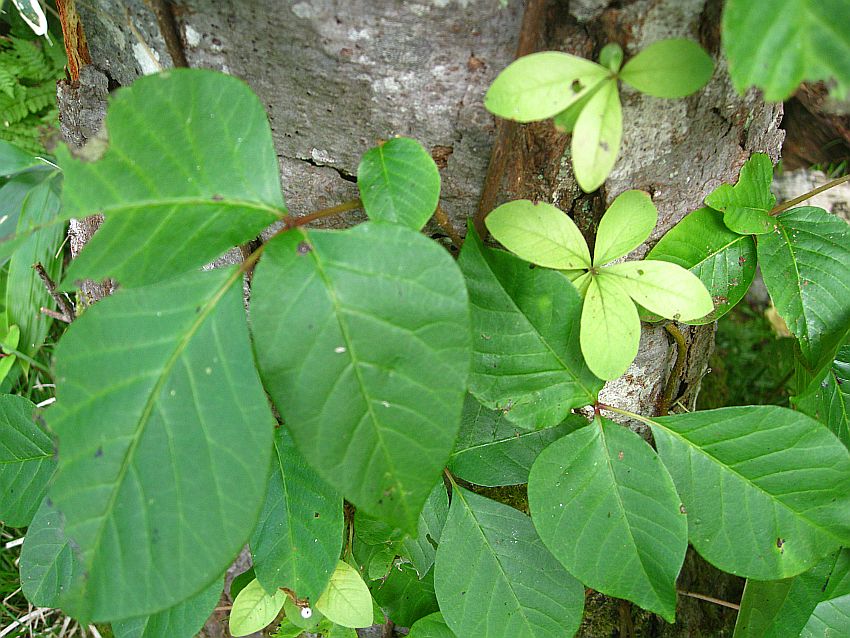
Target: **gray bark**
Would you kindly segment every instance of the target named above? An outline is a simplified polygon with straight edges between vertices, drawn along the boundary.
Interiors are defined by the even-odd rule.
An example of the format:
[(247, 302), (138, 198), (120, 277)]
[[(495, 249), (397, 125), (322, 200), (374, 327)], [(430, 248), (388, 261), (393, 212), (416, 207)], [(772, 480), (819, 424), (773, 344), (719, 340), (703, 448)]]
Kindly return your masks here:
[[(498, 0), (301, 0), (187, 0), (169, 7), (162, 2), (91, 0), (78, 6), (93, 62), (79, 84), (65, 86), (61, 109), (66, 140), (75, 145), (90, 136), (102, 111), (104, 86), (129, 85), (136, 77), (183, 59), (190, 66), (218, 69), (244, 78), (267, 106), (280, 164), (283, 189), (292, 213), (303, 214), (356, 196), (354, 179), (361, 154), (381, 139), (408, 134), (423, 143), (442, 163), (443, 205), (459, 230), (477, 210), (496, 133), (495, 120), (484, 111), (481, 98), (495, 75), (513, 59), (519, 39), (524, 5), (514, 0), (503, 7)], [(640, 257), (668, 230), (720, 183), (733, 182), (750, 152), (767, 151), (776, 161), (784, 134), (778, 129), (782, 105), (765, 105), (754, 92), (742, 97), (734, 92), (721, 59), (708, 87), (687, 99), (670, 101), (647, 97), (623, 88), (624, 134), (620, 159), (605, 186), (597, 194), (585, 195), (577, 188), (566, 153), (567, 140), (546, 123), (515, 127), (509, 142), (510, 156), (504, 173), (497, 176), (497, 203), (518, 196), (550, 201), (572, 214), (590, 240), (604, 207), (623, 190), (638, 188), (650, 192), (660, 212), (658, 229), (631, 257)], [(576, 0), (571, 3), (550, 0), (537, 33), (525, 34), (536, 48), (562, 50), (591, 57), (608, 41), (618, 41), (629, 56), (657, 39), (679, 36), (697, 39), (718, 58), (720, 0)], [(643, 414), (654, 414), (677, 351), (662, 327), (644, 325), (639, 356), (624, 377), (605, 386), (604, 401)], [(677, 625), (669, 626), (635, 612), (638, 636), (728, 636), (731, 614), (682, 597)], [(692, 406), (713, 340), (713, 328), (692, 329), (681, 327), (692, 346), (675, 394)], [(683, 579), (686, 588), (720, 597), (737, 595), (735, 582), (721, 580), (690, 556)], [(616, 635), (618, 604), (591, 597), (585, 636)], [(82, 228), (75, 241), (83, 243), (91, 228)]]

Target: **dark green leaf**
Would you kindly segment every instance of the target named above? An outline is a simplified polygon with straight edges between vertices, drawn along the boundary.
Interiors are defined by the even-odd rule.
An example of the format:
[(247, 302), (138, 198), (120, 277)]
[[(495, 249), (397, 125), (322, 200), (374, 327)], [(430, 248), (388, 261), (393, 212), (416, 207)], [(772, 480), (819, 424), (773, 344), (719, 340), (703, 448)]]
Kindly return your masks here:
[(399, 137), (390, 140), (366, 152), (358, 167), (357, 182), (365, 212), (371, 220), (398, 223), (419, 231), (433, 214), (439, 201), (440, 187), (440, 177), (436, 164), (427, 151), (414, 139)]
[(699, 278), (712, 296), (714, 311), (705, 317), (687, 322), (699, 325), (717, 320), (734, 307), (745, 295), (755, 275), (757, 260), (755, 242), (751, 236), (738, 234), (728, 229), (723, 222), (723, 215), (718, 211), (705, 207), (692, 212), (666, 233), (647, 255), (645, 259), (667, 261), (687, 269)]
[(801, 82), (834, 79), (837, 84), (834, 94), (839, 99), (845, 98), (850, 90), (850, 70), (845, 62), (850, 56), (850, 31), (843, 28), (848, 9), (847, 0), (773, 0), (769, 5), (749, 0), (728, 0), (725, 4), (721, 29), (724, 51), (729, 62), (729, 73), (738, 92), (742, 94), (748, 87), (755, 85), (763, 90), (767, 101), (781, 101), (791, 96)]
[(453, 474), (473, 484), (487, 486), (500, 486), (527, 483), (530, 468), (540, 452), (552, 442), (587, 424), (586, 418), (576, 415), (568, 415), (565, 421), (555, 426), (530, 431), (519, 428), (507, 420), (502, 411), (487, 409), (469, 394), (465, 403), (460, 434), (448, 466)]
[(108, 147), (100, 159), (90, 162), (74, 159), (66, 148), (58, 149), (58, 160), (64, 172), (63, 218), (82, 218), (99, 212), (105, 215), (104, 223), (69, 269), (67, 280), (114, 278), (123, 286), (138, 285), (168, 278), (204, 265), (231, 247), (256, 237), (263, 228), (283, 216), (285, 210), (280, 189), (278, 164), (264, 107), (246, 84), (234, 77), (200, 69), (174, 69), (142, 78), (113, 94), (106, 120)]
[(771, 193), (770, 187), (773, 179), (773, 165), (768, 155), (761, 153), (754, 153), (741, 169), (738, 182), (734, 187), (724, 183), (704, 199), (707, 206), (724, 213), (723, 221), (730, 230), (742, 235), (771, 233), (777, 228), (776, 220), (769, 214), (776, 202), (775, 196)]
[[(34, 169), (14, 176), (0, 187), (0, 236), (0, 262), (4, 261), (35, 232), (45, 227), (20, 224), (20, 214), (25, 201), (31, 192), (38, 187), (52, 180), (56, 174), (54, 170)], [(49, 226), (59, 226), (59, 220), (55, 219)], [(28, 216), (31, 222), (33, 216)]]
[(77, 617), (105, 621), (156, 613), (200, 592), (219, 576), (246, 542), (263, 503), (274, 421), (253, 364), (243, 301), (241, 271), (222, 269), (186, 275), (157, 286), (120, 291), (87, 310), (68, 330), (56, 351), (57, 403), (47, 411), (48, 424), (60, 439), (58, 470), (49, 494), (65, 519), (65, 532), (74, 544), (87, 577), (64, 596), (62, 606)]
[(813, 380), (807, 389), (792, 400), (797, 409), (817, 419), (828, 427), (850, 448), (850, 342), (846, 342), (839, 349), (834, 362), (823, 373)]
[(269, 242), (253, 279), (252, 318), (257, 357), (265, 385), (284, 417), (298, 447), (309, 463), (356, 506), (398, 528), (414, 532), (421, 510), (448, 459), (458, 430), (469, 365), (469, 313), (465, 287), (458, 267), (446, 251), (418, 233), (402, 226), (367, 223), (345, 231), (289, 231)]
[(298, 598), (315, 601), (326, 587), (338, 561), (342, 549), (343, 527), (343, 499), (306, 462), (296, 448), (291, 436), (285, 427), (279, 427), (275, 433), (273, 461), (264, 508), (250, 541), (256, 577), (268, 593), (284, 586), (295, 592)]
[(486, 407), (502, 411), (509, 420), (526, 429), (542, 428), (556, 425), (565, 419), (571, 409), (592, 403), (603, 384), (589, 370), (582, 358), (578, 332), (581, 300), (570, 282), (560, 273), (540, 268), (530, 269), (528, 264), (508, 253), (484, 247), (474, 231), (469, 231), (458, 262), (466, 277), (472, 311), (473, 337), (473, 367), (469, 389)]
[(787, 211), (777, 216), (778, 230), (758, 238), (758, 259), (767, 288), (779, 314), (785, 321), (790, 331), (798, 338), (803, 356), (810, 366), (817, 369), (819, 360), (825, 357), (831, 359), (850, 325), (850, 226), (843, 220), (819, 208), (803, 207)]
[(234, 577), (230, 584), (229, 593), (231, 599), (235, 599), (239, 592), (252, 581), (256, 579), (256, 576), (253, 567), (252, 567)]
[(448, 513), (449, 505), (448, 497), (444, 483), (441, 481), (435, 486), (426, 502), (418, 521), (416, 538), (406, 537), (402, 543), (402, 551), (412, 562), (420, 578), (424, 577), (432, 567), (435, 559), (436, 551)]
[(24, 397), (11, 395), (0, 395), (0, 518), (6, 525), (20, 527), (29, 525), (46, 492), (47, 485), (54, 473), (55, 465), (53, 443), (50, 437), (35, 421), (35, 405)]
[(168, 609), (153, 615), (133, 618), (114, 622), (112, 626), (114, 638), (194, 638), (212, 613), (218, 602), (221, 594), (223, 585), (220, 580), (216, 580), (210, 587), (198, 594)]
[(419, 619), (439, 610), (434, 590), (433, 571), (427, 572), (421, 579), (413, 566), (406, 563), (400, 563), (392, 567), (385, 580), (376, 582), (372, 587), (372, 594), (387, 616), (391, 620), (397, 625), (409, 627)]
[[(0, 176), (9, 176), (28, 169), (32, 167), (41, 165), (45, 162), (21, 150), (8, 142), (4, 140), (0, 140)], [(2, 3), (0, 3), (0, 9), (2, 9)]]
[(575, 634), (581, 620), (584, 601), (584, 589), (547, 551), (534, 529), (531, 519), (513, 508), (459, 488), (454, 487), (449, 515), (437, 554), (434, 579), (437, 597), (446, 622), (457, 636), (483, 638), (561, 638)]
[(676, 98), (690, 95), (705, 86), (711, 78), (714, 68), (713, 61), (706, 51), (696, 42), (688, 39), (668, 39), (655, 42), (641, 51), (627, 62), (620, 74), (621, 79), (643, 93), (660, 98)]
[(803, 414), (775, 406), (747, 406), (697, 412), (653, 419), (651, 423), (659, 454), (670, 472), (687, 510), (690, 542), (704, 558), (724, 571), (760, 580), (782, 579), (802, 573), (840, 545), (850, 543), (850, 453), (828, 429)]
[(836, 637), (850, 635), (850, 594), (822, 602), (818, 605), (801, 633), (799, 638), (809, 638)]
[(437, 612), (424, 617), (419, 620), (410, 628), (410, 632), (407, 638), (457, 638), (445, 622), (441, 613)]
[(687, 525), (673, 481), (653, 449), (635, 433), (606, 419), (597, 419), (592, 426), (583, 428), (555, 442), (542, 452), (532, 468), (529, 480), (529, 503), (534, 523), (546, 546), (568, 571), (589, 587), (612, 596), (627, 599), (674, 622), (676, 606), (676, 580), (687, 550)]

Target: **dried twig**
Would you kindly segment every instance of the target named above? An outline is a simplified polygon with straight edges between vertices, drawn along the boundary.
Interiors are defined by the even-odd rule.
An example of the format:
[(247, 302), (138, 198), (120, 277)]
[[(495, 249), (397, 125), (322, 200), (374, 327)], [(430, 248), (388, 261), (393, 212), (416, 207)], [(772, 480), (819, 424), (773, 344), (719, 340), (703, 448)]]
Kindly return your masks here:
[(70, 324), (76, 317), (75, 311), (70, 301), (65, 294), (57, 290), (56, 285), (46, 271), (41, 263), (35, 263), (33, 267), (43, 282), (48, 292), (56, 303), (61, 313), (55, 313), (45, 308), (41, 308), (42, 313)]

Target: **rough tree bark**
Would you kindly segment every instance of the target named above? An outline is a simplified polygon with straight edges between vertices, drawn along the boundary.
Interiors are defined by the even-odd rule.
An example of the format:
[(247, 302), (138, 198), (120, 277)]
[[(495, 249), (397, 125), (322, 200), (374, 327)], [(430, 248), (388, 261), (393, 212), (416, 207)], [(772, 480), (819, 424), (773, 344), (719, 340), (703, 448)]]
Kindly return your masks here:
[[(127, 0), (56, 0), (66, 26), (71, 78), (59, 88), (64, 139), (78, 146), (98, 129), (108, 91), (130, 84), (138, 75), (177, 65), (218, 69), (244, 78), (267, 106), (280, 162), (283, 189), (291, 212), (300, 215), (356, 196), (354, 178), (361, 154), (379, 140), (398, 134), (414, 136), (430, 149), (442, 170), (444, 207), (457, 228), (464, 230), (467, 218), (509, 199), (523, 197), (550, 202), (571, 213), (591, 243), (600, 214), (617, 194), (633, 187), (651, 192), (660, 214), (656, 232), (633, 256), (638, 257), (720, 183), (733, 181), (751, 152), (765, 151), (776, 161), (784, 134), (779, 128), (781, 105), (765, 105), (754, 92), (742, 98), (734, 92), (719, 54), (720, 0), (536, 0), (500, 2), (496, 0), (214, 0)], [(662, 101), (623, 88), (624, 134), (620, 159), (606, 184), (596, 194), (583, 194), (572, 177), (567, 136), (557, 134), (549, 122), (529, 125), (496, 124), (481, 106), (484, 92), (496, 74), (520, 53), (553, 48), (593, 58), (605, 43), (616, 40), (630, 55), (659, 38), (696, 38), (719, 60), (715, 76), (705, 90), (684, 100)], [(624, 377), (605, 386), (603, 401), (646, 414), (655, 413), (678, 350), (663, 327), (644, 325), (639, 356)], [(730, 636), (735, 613), (682, 595), (674, 627), (636, 609), (630, 610), (637, 636)], [(713, 326), (696, 329), (681, 326), (688, 345), (683, 366), (670, 387), (683, 404), (692, 407), (713, 341)], [(736, 601), (741, 584), (718, 574), (689, 554), (679, 588)], [(596, 637), (630, 635), (619, 603), (591, 593), (583, 635)], [(71, 230), (77, 252), (97, 225), (76, 222)], [(88, 290), (94, 299), (104, 290)]]

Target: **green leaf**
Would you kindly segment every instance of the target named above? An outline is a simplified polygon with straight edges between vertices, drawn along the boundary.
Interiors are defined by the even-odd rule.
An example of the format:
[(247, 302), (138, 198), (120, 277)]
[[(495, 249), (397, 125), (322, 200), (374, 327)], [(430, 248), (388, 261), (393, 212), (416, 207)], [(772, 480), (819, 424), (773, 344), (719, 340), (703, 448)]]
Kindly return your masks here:
[(112, 626), (114, 638), (160, 638), (166, 636), (170, 638), (194, 638), (198, 633), (212, 613), (221, 596), (223, 584), (220, 580), (215, 580), (213, 584), (201, 593), (155, 615), (138, 617), (114, 622)]
[(223, 572), (248, 539), (264, 499), (274, 420), (253, 364), (244, 308), (241, 272), (233, 268), (188, 274), (157, 286), (119, 291), (86, 311), (69, 328), (56, 350), (57, 403), (47, 411), (48, 424), (60, 439), (58, 470), (49, 493), (65, 520), (65, 532), (78, 549), (81, 565), (87, 576), (62, 599), (62, 607), (78, 618), (106, 621), (156, 613), (198, 593)]
[(60, 224), (50, 224), (58, 217), (60, 202), (61, 178), (54, 173), (31, 190), (23, 200), (18, 219), (19, 234), (25, 237), (27, 228), (46, 226), (42, 230), (33, 234), (22, 241), (10, 259), (6, 290), (6, 303), (8, 322), (19, 326), (21, 330), (21, 345), (19, 350), (30, 356), (34, 355), (46, 338), (51, 319), (39, 310), (43, 307), (53, 309), (56, 305), (41, 279), (33, 267), (35, 263), (41, 263), (52, 280), (57, 282), (61, 275), (63, 258), (60, 250), (57, 256), (57, 247), (63, 243), (64, 227)]
[(767, 288), (779, 314), (785, 321), (789, 329), (797, 338), (804, 358), (810, 366), (817, 369), (819, 360), (825, 357), (831, 358), (850, 324), (850, 226), (843, 220), (819, 208), (803, 207), (787, 211), (777, 216), (778, 227), (775, 232), (759, 237), (758, 246), (758, 259)]
[(680, 509), (681, 504), (672, 479), (652, 448), (635, 433), (606, 419), (597, 419), (592, 426), (580, 429), (554, 443), (541, 453), (531, 470), (528, 491), (532, 519), (544, 543), (566, 569), (588, 587), (609, 595), (627, 599), (673, 623), (676, 609), (676, 581), (687, 550), (687, 522)]
[(439, 543), (448, 513), (449, 505), (448, 497), (444, 483), (440, 481), (433, 489), (420, 515), (417, 527), (417, 534), (415, 538), (407, 537), (402, 542), (403, 553), (411, 560), (420, 578), (424, 578), (434, 564), (436, 552), (436, 547)]
[[(32, 192), (37, 189), (43, 194), (43, 189), (50, 189), (45, 184), (51, 182), (57, 174), (55, 170), (39, 169), (33, 169), (13, 176), (0, 187), (0, 209), (2, 213), (0, 217), (0, 261), (4, 261), (36, 232), (46, 228), (43, 226), (33, 225), (33, 218), (38, 216), (36, 211), (32, 214), (26, 216), (27, 224), (19, 223), (22, 210), (26, 201)], [(60, 218), (54, 218), (46, 227), (59, 226)], [(36, 195), (32, 201), (37, 201), (43, 195)]]
[(608, 69), (591, 61), (565, 53), (549, 51), (524, 56), (513, 62), (498, 75), (485, 96), (485, 107), (492, 113), (503, 118), (524, 122), (547, 119), (554, 116), (568, 107), (610, 74)]
[(245, 636), (261, 630), (273, 622), (283, 607), (288, 595), (281, 590), (276, 590), (273, 595), (266, 592), (257, 579), (250, 583), (238, 594), (233, 603), (229, 618), (229, 632), (234, 637)]
[(745, 406), (655, 418), (650, 422), (660, 456), (670, 472), (687, 510), (690, 542), (703, 557), (723, 571), (760, 580), (788, 578), (809, 569), (827, 554), (850, 541), (850, 521), (846, 515), (850, 504), (850, 453), (828, 429), (805, 415), (775, 406)]
[(420, 619), (411, 627), (407, 638), (457, 638), (451, 630), (445, 622), (442, 613), (436, 612)]
[(302, 628), (292, 623), (290, 619), (285, 617), (281, 621), (275, 633), (273, 634), (273, 638), (300, 638), (304, 632)]
[(419, 231), (432, 216), (438, 204), (440, 191), (440, 176), (436, 165), (430, 154), (415, 140), (398, 136), (364, 153), (357, 172), (357, 183), (366, 214), (373, 221), (384, 221), (401, 224)]
[(723, 222), (723, 214), (705, 206), (689, 214), (664, 235), (651, 251), (646, 255), (646, 260), (667, 261), (687, 269), (702, 281), (712, 298), (715, 310), (702, 318), (686, 322), (698, 325), (715, 321), (731, 310), (745, 295), (755, 275), (757, 261), (755, 241), (751, 236), (738, 234), (728, 229)]
[(850, 342), (845, 342), (839, 349), (834, 361), (824, 372), (812, 381), (808, 388), (792, 401), (797, 409), (826, 425), (850, 449)]
[(620, 285), (620, 278), (596, 276), (591, 278), (585, 295), (581, 318), (580, 340), (582, 353), (591, 371), (599, 378), (609, 380), (616, 379), (626, 371), (638, 352), (640, 337), (640, 320), (636, 309), (629, 296)]
[(284, 417), (300, 451), (321, 476), (358, 507), (404, 531), (415, 531), (420, 511), (447, 462), (458, 430), (470, 359), (468, 301), (463, 279), (455, 262), (443, 248), (413, 230), (400, 226), (370, 222), (345, 231), (292, 230), (270, 241), (254, 275), (251, 315), (257, 358), (267, 390)]
[(584, 93), (582, 97), (564, 110), (553, 117), (553, 123), (556, 129), (562, 133), (572, 133), (579, 116), (583, 109), (598, 91), (601, 87), (605, 86), (605, 82), (600, 82)]
[(303, 631), (312, 631), (317, 630), (320, 626), (330, 624), (330, 621), (325, 618), (323, 614), (314, 608), (308, 608), (297, 605), (287, 596), (284, 602), (283, 609), (287, 618), (291, 624), (298, 626)]
[(603, 66), (611, 70), (612, 73), (618, 73), (622, 64), (624, 55), (622, 47), (618, 43), (612, 42), (605, 45), (600, 52), (599, 59), (599, 63)]
[(810, 617), (819, 603), (829, 597), (826, 592), (835, 574), (835, 581), (840, 580), (841, 572), (846, 570), (848, 551), (844, 550), (822, 561), (809, 570), (793, 578), (774, 581), (747, 580), (735, 628), (734, 638), (784, 638), (788, 636), (799, 636)]
[(670, 319), (686, 321), (701, 319), (714, 310), (714, 305), (710, 295), (701, 281), (689, 271), (673, 263), (662, 261), (645, 260), (618, 263), (606, 266), (600, 272), (597, 279), (606, 281), (610, 278), (615, 278), (617, 283), (631, 298), (649, 311)]
[(11, 395), (0, 395), (0, 518), (7, 526), (22, 527), (29, 525), (47, 490), (47, 485), (54, 473), (55, 465), (53, 443), (50, 437), (36, 422), (35, 405), (24, 397)]
[[(0, 140), (0, 176), (7, 177), (36, 166), (43, 165), (43, 160), (21, 150), (8, 142), (4, 140)], [(0, 9), (2, 9), (2, 3), (0, 3)]]
[(485, 219), (486, 226), (495, 239), (522, 259), (549, 268), (566, 270), (588, 268), (591, 264), (590, 255), (585, 239), (573, 221), (566, 213), (545, 202), (534, 203), (528, 200), (515, 200), (502, 205), (491, 212)]
[(554, 441), (587, 424), (587, 420), (578, 415), (568, 415), (564, 422), (555, 426), (530, 431), (521, 429), (508, 421), (502, 411), (487, 409), (470, 395), (465, 404), (460, 433), (448, 466), (453, 474), (473, 484), (492, 487), (527, 483), (530, 467), (541, 451)]
[(641, 51), (627, 62), (620, 73), (620, 79), (644, 94), (662, 98), (679, 98), (692, 94), (706, 85), (711, 78), (714, 70), (714, 64), (710, 55), (696, 42), (686, 39), (668, 39), (655, 42)]
[(316, 602), (315, 608), (334, 623), (347, 627), (358, 628), (371, 626), (373, 621), (372, 604), (372, 598), (367, 586), (360, 576), (357, 570), (343, 561), (339, 561), (326, 590)]
[[(18, 325), (11, 325), (6, 334), (0, 342), (0, 346), (5, 354), (0, 361), (0, 382), (4, 381), (9, 374), (18, 357), (10, 352), (19, 348), (21, 334)], [(33, 508), (38, 501), (32, 504)]]
[(622, 112), (616, 80), (607, 81), (587, 104), (578, 117), (573, 132), (571, 147), (575, 177), (580, 187), (586, 192), (593, 192), (602, 185), (610, 173), (616, 161), (619, 152), (622, 135)]
[(58, 161), (64, 172), (63, 218), (80, 218), (101, 212), (106, 220), (70, 268), (65, 281), (111, 277), (124, 286), (139, 285), (165, 279), (207, 264), (229, 248), (256, 237), (262, 229), (285, 214), (280, 188), (278, 162), (264, 108), (246, 84), (234, 77), (200, 69), (174, 69), (144, 77), (112, 94), (106, 121), (109, 145), (100, 160), (88, 162), (74, 159), (65, 147), (58, 149)]
[(626, 255), (643, 243), (655, 227), (658, 213), (648, 193), (636, 190), (629, 190), (618, 195), (600, 220), (596, 236), (593, 263), (594, 267), (602, 265)]
[(434, 580), (437, 597), (446, 622), (457, 636), (474, 636), (478, 638), (560, 638), (575, 634), (581, 620), (584, 601), (584, 588), (556, 562), (538, 537), (530, 518), (510, 507), (454, 486), (449, 515), (437, 555)]
[(850, 635), (850, 594), (819, 603), (811, 617), (801, 633), (799, 638), (819, 638), (827, 636), (845, 636)]
[(48, 497), (41, 502), (29, 526), (21, 552), (20, 563), (20, 577), (23, 593), (29, 602), (38, 607), (58, 607), (61, 595), (82, 577), (83, 572), (75, 552), (64, 531), (64, 519)]
[(773, 165), (768, 155), (761, 153), (754, 153), (741, 168), (738, 181), (735, 187), (724, 183), (704, 199), (707, 206), (724, 213), (723, 220), (726, 226), (733, 231), (740, 234), (763, 234), (772, 232), (777, 228), (776, 220), (769, 214), (777, 201), (770, 189), (773, 178)]
[(327, 634), (327, 638), (358, 638), (358, 635), (355, 629), (343, 627), (344, 626), (333, 624)]
[(342, 548), (343, 526), (343, 500), (335, 490), (322, 480), (297, 450), (286, 427), (280, 427), (275, 432), (273, 461), (264, 508), (250, 541), (256, 578), (269, 593), (283, 586), (295, 592), (299, 599), (316, 600), (325, 588), (336, 565)]
[(850, 55), (850, 33), (839, 26), (849, 10), (845, 0), (773, 0), (766, 15), (764, 5), (746, 0), (730, 0), (725, 4), (721, 29), (724, 51), (729, 62), (729, 73), (738, 92), (742, 94), (751, 85), (762, 88), (766, 101), (782, 101), (789, 97), (803, 81), (835, 80), (836, 84), (833, 94), (838, 99), (844, 99), (850, 91), (850, 71), (845, 63)]
[(253, 566), (247, 570), (237, 575), (232, 579), (229, 590), (230, 599), (235, 599), (241, 590), (256, 578)]
[(372, 590), (375, 599), (384, 611), (389, 619), (399, 626), (409, 627), (421, 618), (439, 610), (434, 590), (433, 571), (429, 571), (421, 579), (413, 566), (406, 563), (399, 563), (392, 568), (385, 579), (374, 584)]
[(544, 269), (530, 269), (528, 264), (508, 253), (484, 247), (474, 231), (470, 228), (458, 262), (466, 278), (472, 312), (473, 348), (473, 367), (469, 385), (471, 393), (488, 408), (501, 410), (509, 420), (521, 427), (531, 429), (553, 426), (563, 421), (573, 408), (593, 403), (603, 384), (590, 371), (582, 358), (577, 331), (581, 300), (567, 279), (559, 273)]

